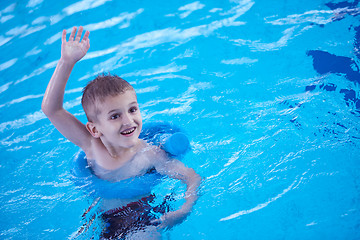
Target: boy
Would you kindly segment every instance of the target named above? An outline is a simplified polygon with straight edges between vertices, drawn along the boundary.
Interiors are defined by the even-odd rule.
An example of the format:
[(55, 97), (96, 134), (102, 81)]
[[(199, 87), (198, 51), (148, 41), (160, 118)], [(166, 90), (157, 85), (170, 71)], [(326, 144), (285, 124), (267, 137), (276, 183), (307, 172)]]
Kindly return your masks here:
[(42, 104), (42, 109), (49, 119), (62, 135), (81, 148), (85, 153), (95, 175), (106, 180), (119, 181), (144, 174), (150, 169), (154, 169), (159, 173), (173, 178), (182, 180), (187, 186), (185, 197), (185, 202), (179, 210), (166, 213), (158, 220), (159, 228), (169, 228), (183, 221), (190, 212), (198, 197), (197, 192), (201, 179), (193, 170), (184, 166), (180, 161), (167, 159), (166, 154), (158, 148), (150, 145), (138, 138), (142, 128), (142, 120), (135, 92), (130, 84), (116, 76), (100, 76), (88, 84), (84, 90), (82, 102), (88, 121), (86, 126), (63, 108), (63, 100), (66, 83), (76, 62), (85, 56), (90, 46), (89, 31), (86, 31), (81, 41), (80, 41), (84, 27), (80, 27), (76, 35), (77, 28), (75, 26), (70, 35), (70, 39), (66, 42), (66, 29), (62, 34), (61, 57), (46, 90)]

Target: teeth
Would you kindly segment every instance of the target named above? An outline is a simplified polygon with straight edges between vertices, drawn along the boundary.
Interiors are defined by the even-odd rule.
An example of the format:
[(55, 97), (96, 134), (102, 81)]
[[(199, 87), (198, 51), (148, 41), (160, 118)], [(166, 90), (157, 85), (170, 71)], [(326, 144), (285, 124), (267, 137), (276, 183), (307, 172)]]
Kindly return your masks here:
[(125, 131), (122, 132), (122, 134), (126, 134), (124, 135), (130, 134), (135, 131), (135, 128), (132, 128), (132, 129)]

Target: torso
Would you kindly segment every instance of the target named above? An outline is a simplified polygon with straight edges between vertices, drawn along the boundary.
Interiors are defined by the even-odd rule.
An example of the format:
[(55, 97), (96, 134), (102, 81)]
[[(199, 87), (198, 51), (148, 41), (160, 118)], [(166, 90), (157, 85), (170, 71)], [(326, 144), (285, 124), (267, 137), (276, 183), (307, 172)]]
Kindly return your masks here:
[(122, 156), (118, 158), (112, 158), (109, 154), (105, 147), (101, 143), (101, 141), (94, 143), (92, 150), (90, 154), (86, 153), (88, 161), (88, 165), (92, 168), (94, 174), (100, 178), (108, 181), (115, 182), (142, 175), (146, 174), (149, 170), (154, 168), (154, 162), (155, 158), (161, 157), (159, 153), (158, 147), (147, 144), (145, 141), (141, 140), (141, 142), (137, 148), (133, 152), (129, 152), (126, 156)]
[[(90, 152), (83, 149), (87, 157), (88, 164), (92, 169), (93, 173), (99, 178), (113, 182), (117, 182), (136, 177), (141, 176), (154, 169), (156, 162), (161, 161), (161, 159), (165, 159), (166, 154), (156, 146), (150, 145), (141, 139), (141, 144), (138, 149), (131, 154), (120, 159), (115, 159), (110, 156), (107, 150), (99, 139), (93, 139), (93, 141)], [(103, 199), (101, 206), (102, 210), (108, 210), (119, 207), (124, 206), (130, 202), (134, 202), (150, 194), (150, 192), (145, 195), (142, 194), (134, 198), (128, 199)]]

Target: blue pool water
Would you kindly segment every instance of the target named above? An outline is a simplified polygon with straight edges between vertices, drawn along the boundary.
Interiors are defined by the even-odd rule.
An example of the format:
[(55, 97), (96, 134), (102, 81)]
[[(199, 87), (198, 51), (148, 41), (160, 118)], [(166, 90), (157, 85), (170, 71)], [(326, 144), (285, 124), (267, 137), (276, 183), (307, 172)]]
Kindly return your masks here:
[[(81, 88), (98, 73), (111, 72), (119, 75), (131, 82), (136, 88), (144, 122), (160, 120), (169, 121), (185, 129), (191, 139), (192, 150), (182, 160), (186, 165), (195, 169), (204, 179), (200, 192), (201, 196), (192, 213), (184, 223), (163, 234), (166, 239), (360, 239), (360, 117), (360, 36), (359, 1), (333, 1), (329, 0), (299, 1), (232, 0), (224, 1), (158, 1), (81, 0), (77, 1), (24, 0), (0, 2), (0, 157), (0, 239), (71, 239), (86, 220), (81, 217), (92, 201), (84, 193), (78, 190), (71, 180), (71, 162), (78, 149), (59, 134), (45, 117), (40, 108), (44, 91), (60, 56), (60, 31), (80, 24), (90, 31), (91, 46), (86, 58), (75, 66), (66, 90), (65, 107), (82, 121), (87, 121), (80, 104)], [(171, 193), (180, 201), (185, 187), (176, 181), (166, 180), (152, 191), (159, 197)], [(98, 236), (99, 226), (95, 223), (79, 240)]]

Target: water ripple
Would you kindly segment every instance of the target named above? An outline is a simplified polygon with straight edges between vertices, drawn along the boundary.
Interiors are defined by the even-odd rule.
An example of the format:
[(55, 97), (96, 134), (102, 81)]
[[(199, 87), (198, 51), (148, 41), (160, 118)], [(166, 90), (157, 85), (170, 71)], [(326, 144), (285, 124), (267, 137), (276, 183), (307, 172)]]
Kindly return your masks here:
[(12, 66), (17, 62), (18, 58), (13, 58), (15, 59), (12, 59), (8, 61), (1, 64), (0, 65), (0, 71), (2, 71), (6, 69), (11, 67)]
[(274, 197), (268, 200), (267, 202), (259, 204), (253, 208), (246, 210), (242, 210), (236, 213), (232, 214), (231, 215), (220, 219), (220, 221), (226, 221), (231, 220), (240, 216), (252, 213), (253, 212), (260, 210), (266, 207), (271, 203), (277, 200), (282, 197), (293, 188), (293, 187), (297, 182), (297, 180), (295, 180), (292, 184), (281, 192), (281, 193)]

